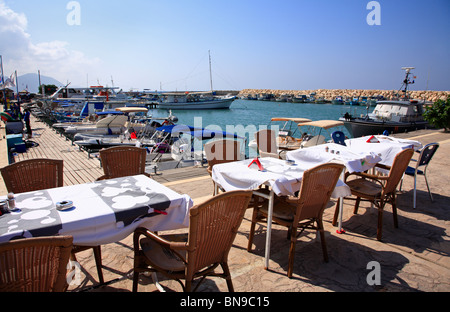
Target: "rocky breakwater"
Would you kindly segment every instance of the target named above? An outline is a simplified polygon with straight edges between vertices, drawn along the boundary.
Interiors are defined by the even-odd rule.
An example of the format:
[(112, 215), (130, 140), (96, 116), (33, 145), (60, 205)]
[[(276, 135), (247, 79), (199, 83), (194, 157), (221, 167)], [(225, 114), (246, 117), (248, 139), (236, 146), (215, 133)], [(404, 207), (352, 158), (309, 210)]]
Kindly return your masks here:
[[(245, 89), (239, 92), (239, 97), (243, 97), (252, 96), (257, 97), (261, 95), (265, 95), (272, 94), (276, 97), (285, 96), (295, 96), (315, 94), (315, 98), (322, 98), (330, 101), (334, 99), (338, 96), (345, 98), (362, 97), (382, 97), (389, 100), (398, 98), (399, 90), (363, 90), (341, 89), (328, 89), (306, 90), (282, 90), (260, 89)], [(440, 99), (444, 100), (450, 95), (450, 91), (409, 91), (409, 94), (412, 99), (424, 100), (434, 102)]]

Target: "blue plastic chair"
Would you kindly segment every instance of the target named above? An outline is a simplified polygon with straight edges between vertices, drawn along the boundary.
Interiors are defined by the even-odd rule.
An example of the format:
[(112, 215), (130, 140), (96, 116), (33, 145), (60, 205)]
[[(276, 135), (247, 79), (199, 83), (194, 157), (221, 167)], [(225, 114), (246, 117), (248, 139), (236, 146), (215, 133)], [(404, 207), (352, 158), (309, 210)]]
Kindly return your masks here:
[(339, 144), (345, 146), (346, 146), (345, 139), (345, 134), (341, 131), (336, 131), (331, 134), (333, 135), (331, 135), (334, 142), (334, 143)]
[[(439, 143), (430, 143), (423, 148), (420, 152), (420, 156), (415, 167), (416, 168), (408, 166), (404, 174), (414, 177), (414, 195), (413, 208), (416, 209), (416, 185), (417, 175), (422, 175), (424, 176), (428, 191), (431, 201), (433, 201), (433, 199), (429, 186), (426, 175), (426, 170), (428, 165), (439, 146)], [(423, 170), (420, 170), (419, 167), (423, 167)], [(401, 191), (401, 184), (400, 189)]]

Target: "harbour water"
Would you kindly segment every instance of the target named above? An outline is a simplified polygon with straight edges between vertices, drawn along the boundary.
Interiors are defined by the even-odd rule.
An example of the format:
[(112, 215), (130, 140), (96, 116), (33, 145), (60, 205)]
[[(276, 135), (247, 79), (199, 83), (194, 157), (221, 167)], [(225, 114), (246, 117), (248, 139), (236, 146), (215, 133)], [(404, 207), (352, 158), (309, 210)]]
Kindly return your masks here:
[[(366, 113), (366, 106), (357, 106), (322, 104), (296, 103), (284, 102), (259, 101), (245, 100), (235, 100), (229, 109), (221, 110), (174, 110), (172, 113), (179, 119), (178, 124), (194, 125), (197, 126), (200, 120), (202, 127), (216, 130), (219, 126), (223, 131), (227, 131), (227, 126), (242, 126), (250, 131), (246, 136), (250, 135), (253, 140), (253, 130), (268, 126), (272, 117), (296, 117), (307, 118), (313, 120), (337, 120), (347, 112), (351, 113), (358, 116)], [(168, 111), (159, 109), (152, 109), (148, 113), (155, 117), (162, 117), (167, 116)], [(350, 137), (349, 132), (342, 126), (340, 130)], [(302, 134), (298, 131), (294, 136), (298, 137)], [(370, 108), (370, 113), (373, 109), (374, 108)]]

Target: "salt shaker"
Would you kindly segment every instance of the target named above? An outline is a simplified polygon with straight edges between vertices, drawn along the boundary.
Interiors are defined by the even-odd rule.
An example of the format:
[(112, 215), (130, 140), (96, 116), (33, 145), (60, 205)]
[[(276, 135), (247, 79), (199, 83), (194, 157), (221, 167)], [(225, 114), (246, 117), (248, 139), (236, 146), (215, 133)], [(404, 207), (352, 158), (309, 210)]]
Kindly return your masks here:
[(15, 209), (15, 200), (14, 193), (8, 193), (7, 198), (8, 206), (10, 211)]

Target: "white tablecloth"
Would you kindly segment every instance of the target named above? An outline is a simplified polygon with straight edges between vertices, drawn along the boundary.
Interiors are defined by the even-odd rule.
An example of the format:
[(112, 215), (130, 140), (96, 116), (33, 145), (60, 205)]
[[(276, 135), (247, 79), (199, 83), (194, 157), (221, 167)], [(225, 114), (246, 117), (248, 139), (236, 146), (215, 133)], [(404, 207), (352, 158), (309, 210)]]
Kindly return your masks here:
[[(253, 159), (249, 159), (241, 161), (214, 165), (212, 172), (212, 179), (226, 191), (237, 190), (255, 190), (261, 185), (266, 184), (270, 185), (276, 195), (291, 195), (300, 190), (301, 182), (304, 171), (315, 166), (291, 165), (282, 159), (269, 158), (260, 158), (260, 162), (266, 171), (261, 171), (255, 166), (251, 168), (248, 167)], [(345, 197), (351, 195), (350, 188), (345, 184), (340, 179), (332, 195), (333, 198)], [(319, 165), (319, 162), (314, 165)]]
[(344, 164), (348, 172), (362, 172), (373, 168), (382, 158), (378, 155), (369, 151), (354, 151), (345, 146), (333, 143), (327, 143), (329, 144), (324, 144), (287, 152), (286, 157), (287, 160), (293, 160), (302, 168), (311, 168), (320, 163), (336, 162)]
[[(193, 203), (189, 196), (179, 194), (143, 175), (134, 176), (114, 179), (20, 194), (16, 194), (16, 203), (17, 211), (0, 216), (0, 242), (21, 238), (60, 235), (73, 235), (75, 245), (93, 246), (111, 243), (125, 238), (133, 232), (138, 227), (144, 227), (154, 231), (172, 230), (187, 227), (189, 220), (189, 210)], [(69, 200), (73, 201), (74, 207), (64, 211), (56, 210), (56, 203)]]
[(400, 139), (392, 137), (387, 136), (377, 135), (376, 137), (380, 143), (368, 143), (367, 140), (372, 136), (368, 136), (346, 140), (347, 147), (352, 151), (358, 153), (367, 152), (371, 152), (381, 157), (380, 163), (386, 165), (390, 166), (393, 162), (396, 155), (401, 151), (408, 148), (413, 148), (416, 150), (422, 149), (422, 144), (417, 141), (404, 139)]

